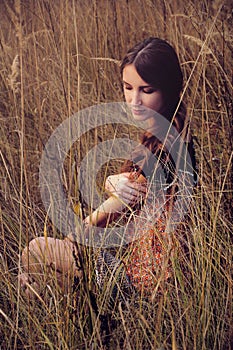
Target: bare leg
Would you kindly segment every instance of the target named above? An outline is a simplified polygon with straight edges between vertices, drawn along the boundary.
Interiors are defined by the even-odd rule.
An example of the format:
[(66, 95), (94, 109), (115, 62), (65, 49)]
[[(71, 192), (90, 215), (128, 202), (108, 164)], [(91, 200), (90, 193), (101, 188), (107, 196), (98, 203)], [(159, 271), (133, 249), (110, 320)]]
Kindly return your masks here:
[(66, 239), (62, 240), (49, 237), (47, 238), (43, 237), (39, 237), (32, 240), (29, 244), (29, 246), (24, 249), (22, 253), (22, 267), (24, 272), (20, 277), (21, 285), (30, 295), (30, 290), (26, 287), (28, 282), (39, 294), (46, 284), (52, 284), (56, 283), (63, 293), (67, 293), (71, 289), (74, 275), (79, 274), (79, 271), (75, 264), (73, 253), (74, 248), (73, 243)]

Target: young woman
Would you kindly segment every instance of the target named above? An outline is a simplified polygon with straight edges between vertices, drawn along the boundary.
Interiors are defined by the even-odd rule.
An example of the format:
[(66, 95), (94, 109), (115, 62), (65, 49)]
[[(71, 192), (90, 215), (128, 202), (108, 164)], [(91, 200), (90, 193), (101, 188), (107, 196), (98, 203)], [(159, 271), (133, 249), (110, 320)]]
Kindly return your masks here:
[[(176, 181), (176, 168), (168, 146), (173, 144), (172, 135), (170, 141), (164, 145), (155, 135), (154, 130), (158, 130), (160, 123), (159, 115), (164, 117), (182, 137), (187, 144), (187, 148), (195, 168), (195, 162), (192, 141), (188, 133), (187, 126), (185, 122), (186, 112), (183, 104), (180, 99), (183, 83), (183, 78), (178, 58), (172, 46), (165, 41), (158, 38), (148, 38), (130, 49), (122, 61), (121, 70), (125, 100), (129, 107), (135, 120), (146, 122), (147, 128), (141, 139), (142, 148), (138, 147), (135, 151), (131, 161), (126, 161), (120, 174), (109, 176), (106, 182), (106, 190), (109, 195), (108, 199), (88, 217), (84, 221), (86, 228), (93, 226), (106, 227), (117, 214), (128, 217), (127, 234), (132, 238), (127, 246), (126, 252), (122, 258), (124, 269), (124, 277), (122, 283), (132, 287), (136, 291), (150, 296), (158, 286), (159, 281), (169, 278), (170, 273), (169, 259), (174, 249), (174, 241), (171, 234), (166, 230), (169, 213), (175, 202), (178, 189)], [(21, 276), (21, 285), (26, 286), (29, 291), (34, 288), (38, 290), (42, 284), (41, 279), (48, 275), (55, 274), (58, 284), (64, 292), (71, 287), (73, 276), (79, 273), (74, 257), (75, 248), (71, 237), (62, 240), (51, 238), (40, 237), (32, 240), (22, 254), (22, 265), (24, 272)], [(165, 183), (162, 189), (154, 193), (153, 199), (148, 197), (148, 187), (157, 165), (151, 154), (155, 156), (165, 175)], [(103, 285), (105, 272), (104, 265), (117, 265), (118, 260), (103, 251), (97, 259), (97, 272), (99, 283)], [(122, 206), (124, 202), (131, 207), (130, 216)], [(144, 151), (149, 149), (149, 155)], [(110, 272), (114, 270), (111, 266)]]

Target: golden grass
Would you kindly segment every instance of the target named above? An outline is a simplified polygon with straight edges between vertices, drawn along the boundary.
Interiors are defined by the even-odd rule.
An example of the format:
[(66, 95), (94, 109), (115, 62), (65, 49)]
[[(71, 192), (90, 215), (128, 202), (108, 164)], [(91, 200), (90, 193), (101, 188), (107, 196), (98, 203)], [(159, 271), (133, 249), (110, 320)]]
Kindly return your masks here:
[[(0, 221), (1, 225), (0, 256), (0, 349), (106, 349), (109, 342), (109, 349), (220, 349), (231, 349), (232, 325), (232, 220), (231, 216), (232, 198), (232, 137), (231, 133), (232, 117), (232, 70), (231, 58), (233, 45), (232, 32), (231, 2), (210, 1), (198, 2), (178, 0), (174, 2), (125, 0), (113, 1), (30, 0), (26, 1), (4, 1), (0, 3), (0, 122)], [(41, 153), (51, 133), (64, 120), (75, 112), (93, 104), (123, 100), (119, 70), (119, 61), (131, 45), (148, 36), (158, 36), (169, 40), (177, 50), (183, 68), (185, 80), (184, 98), (187, 104), (195, 141), (199, 173), (199, 184), (195, 193), (188, 226), (184, 224), (183, 231), (187, 254), (183, 262), (173, 260), (174, 277), (164, 294), (155, 295), (153, 303), (142, 302), (137, 308), (131, 305), (125, 310), (120, 308), (111, 318), (117, 325), (110, 324), (110, 339), (105, 341), (106, 328), (101, 330), (101, 322), (92, 301), (103, 298), (95, 289), (93, 278), (86, 280), (75, 290), (64, 296), (60, 294), (58, 288), (47, 287), (43, 300), (38, 295), (32, 300), (27, 300), (19, 288), (18, 278), (21, 250), (32, 237), (43, 234), (47, 218), (42, 205), (38, 185), (38, 176)], [(60, 235), (52, 225), (47, 224), (48, 235)], [(89, 265), (90, 258), (87, 251), (85, 265)], [(186, 267), (187, 275), (183, 275), (183, 263)], [(67, 174), (67, 188), (71, 183)], [(83, 143), (84, 150), (89, 147)]]

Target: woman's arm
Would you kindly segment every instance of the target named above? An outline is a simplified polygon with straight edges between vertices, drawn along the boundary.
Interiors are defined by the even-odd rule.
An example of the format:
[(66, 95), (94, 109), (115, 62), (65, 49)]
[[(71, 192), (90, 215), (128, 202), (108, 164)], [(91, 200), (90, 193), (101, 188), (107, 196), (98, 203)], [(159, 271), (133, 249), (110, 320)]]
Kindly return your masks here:
[(127, 208), (131, 209), (130, 208), (143, 198), (145, 198), (146, 192), (146, 178), (141, 174), (137, 177), (132, 177), (132, 173), (125, 173), (123, 174), (115, 175), (110, 178), (114, 181), (113, 190), (112, 192), (110, 187), (107, 187), (108, 192), (111, 196), (97, 208), (92, 214), (85, 218), (84, 223), (88, 225), (95, 226), (104, 227), (122, 214), (122, 211)]
[(127, 207), (127, 204), (118, 198), (117, 196), (111, 195), (108, 199), (101, 204), (96, 210), (87, 217), (84, 220), (85, 225), (104, 227), (105, 227), (115, 219), (121, 215), (123, 210)]
[[(109, 191), (110, 197), (105, 201), (92, 213), (83, 220), (83, 228), (81, 224), (77, 229), (77, 233), (70, 233), (67, 238), (72, 241), (76, 241), (77, 237), (76, 236), (80, 237), (80, 231), (82, 236), (84, 230), (91, 226), (105, 227), (123, 214), (123, 210), (127, 208), (130, 209), (140, 200), (142, 199), (142, 196), (138, 195), (137, 197), (132, 196), (131, 201), (128, 199), (124, 200), (120, 198), (120, 194), (116, 195), (115, 196), (114, 192)], [(130, 183), (129, 187), (132, 188), (132, 183), (134, 183), (133, 188), (135, 189), (142, 185), (146, 186), (147, 179), (142, 175), (137, 176), (139, 177), (128, 177), (128, 182)], [(120, 174), (115, 180), (121, 182), (120, 178)], [(126, 183), (122, 186), (126, 189), (128, 187)], [(143, 199), (145, 196), (145, 191), (143, 190)], [(139, 193), (139, 190), (136, 191)]]

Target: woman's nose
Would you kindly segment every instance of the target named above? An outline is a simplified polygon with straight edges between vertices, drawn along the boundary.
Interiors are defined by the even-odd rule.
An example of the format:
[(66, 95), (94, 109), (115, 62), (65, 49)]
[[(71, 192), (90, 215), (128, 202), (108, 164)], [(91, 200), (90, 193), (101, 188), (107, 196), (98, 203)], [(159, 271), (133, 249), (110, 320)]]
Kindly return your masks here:
[(131, 103), (133, 105), (140, 105), (142, 101), (141, 102), (141, 97), (140, 92), (136, 91), (135, 90), (132, 94), (132, 98)]

